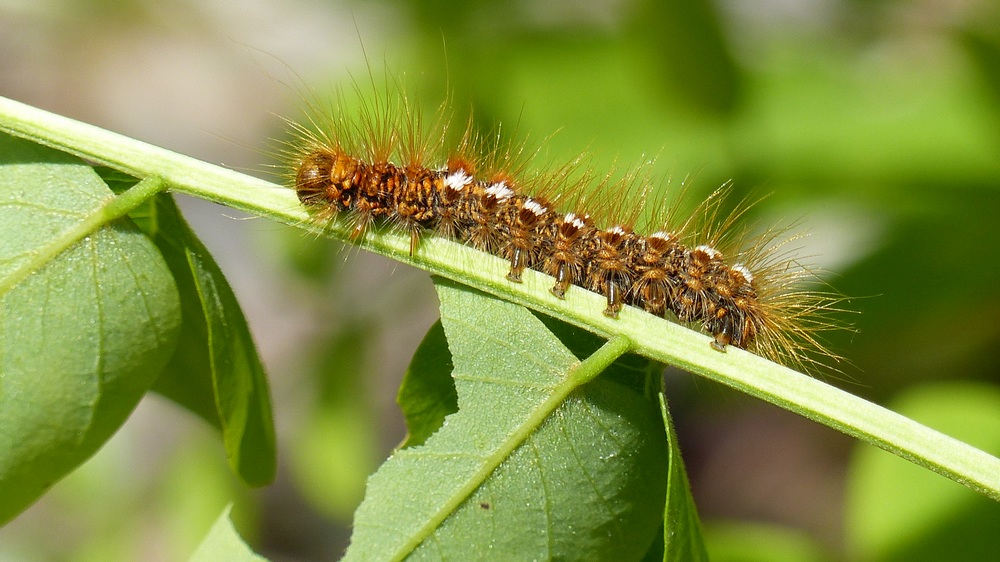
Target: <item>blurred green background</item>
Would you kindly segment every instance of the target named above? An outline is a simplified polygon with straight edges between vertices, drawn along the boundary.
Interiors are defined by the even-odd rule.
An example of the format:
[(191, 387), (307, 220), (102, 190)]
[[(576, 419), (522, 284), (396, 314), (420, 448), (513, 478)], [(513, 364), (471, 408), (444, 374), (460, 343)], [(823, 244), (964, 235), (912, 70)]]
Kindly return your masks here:
[[(9, 0), (0, 7), (0, 94), (214, 162), (266, 176), (271, 169), (268, 139), (283, 138), (281, 116), (299, 116), (303, 93), (349, 89), (372, 72), (402, 75), (413, 96), (432, 109), (449, 91), (459, 116), (471, 108), (479, 122), (543, 146), (542, 161), (562, 162), (587, 150), (598, 168), (652, 159), (667, 188), (689, 180), (694, 201), (731, 179), (736, 198), (770, 194), (748, 217), (754, 224), (793, 224), (810, 235), (799, 242), (833, 287), (852, 298), (845, 320), (856, 328), (831, 335), (832, 347), (849, 360), (829, 381), (985, 449), (1000, 454), (1000, 7), (993, 0), (936, 1), (786, 0), (351, 2), (248, 0), (129, 1)], [(280, 450), (278, 483), (264, 490), (242, 490), (227, 471), (221, 445), (208, 427), (158, 396), (147, 398), (127, 425), (97, 456), (0, 533), (0, 561), (184, 560), (226, 503), (235, 500), (240, 528), (258, 550), (276, 561), (336, 560), (348, 540), (351, 514), (363, 494), (364, 479), (405, 435), (393, 396), (410, 356), (437, 313), (427, 274), (200, 201), (183, 199), (186, 214), (219, 261), (241, 299), (273, 384)], [(983, 560), (1000, 549), (1000, 505), (809, 421), (684, 373), (667, 372), (668, 391), (711, 553), (716, 560)]]

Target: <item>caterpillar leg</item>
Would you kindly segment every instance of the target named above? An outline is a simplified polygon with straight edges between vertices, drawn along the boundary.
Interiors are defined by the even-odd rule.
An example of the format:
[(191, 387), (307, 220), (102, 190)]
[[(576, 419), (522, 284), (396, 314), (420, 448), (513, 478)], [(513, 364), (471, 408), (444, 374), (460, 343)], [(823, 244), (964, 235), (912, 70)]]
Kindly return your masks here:
[(506, 276), (508, 280), (519, 283), (522, 282), (521, 276), (525, 265), (525, 259), (526, 255), (522, 248), (514, 248), (514, 249), (511, 255), (511, 270)]
[(715, 334), (714, 338), (710, 344), (713, 349), (720, 352), (725, 352), (727, 346), (732, 342), (731, 337), (726, 331)]
[(614, 279), (609, 279), (606, 286), (607, 292), (607, 306), (603, 313), (606, 316), (612, 318), (617, 318), (618, 314), (622, 307), (622, 296), (618, 287), (618, 285)]
[(572, 283), (572, 277), (570, 273), (568, 264), (564, 263), (560, 263), (557, 269), (556, 279), (556, 283), (550, 290), (551, 293), (558, 298), (563, 299), (566, 291)]

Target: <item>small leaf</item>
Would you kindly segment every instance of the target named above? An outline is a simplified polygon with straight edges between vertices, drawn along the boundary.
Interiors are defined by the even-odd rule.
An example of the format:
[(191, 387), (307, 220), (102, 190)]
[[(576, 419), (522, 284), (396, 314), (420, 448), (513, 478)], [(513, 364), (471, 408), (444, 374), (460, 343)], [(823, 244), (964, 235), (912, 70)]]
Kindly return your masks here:
[(690, 486), (681, 456), (676, 435), (664, 395), (660, 392), (659, 397), (660, 408), (669, 444), (669, 468), (666, 503), (664, 518), (664, 562), (707, 561), (708, 557), (694, 500), (691, 494)]
[(445, 333), (439, 320), (428, 331), (414, 355), (401, 384), (396, 400), (404, 415), (408, 431), (408, 436), (400, 448), (405, 448), (422, 444), (443, 425), (446, 416), (458, 411), (458, 399), (454, 381), (451, 376), (453, 368), (451, 355), (448, 349)]
[(181, 297), (184, 324), (177, 350), (155, 387), (156, 391), (172, 399), (221, 429), (230, 465), (247, 484), (257, 486), (271, 482), (275, 473), (275, 439), (268, 383), (243, 313), (220, 269), (208, 251), (184, 220), (170, 194), (160, 194), (141, 223), (160, 250), (176, 280)]
[(455, 366), (453, 377), (458, 394), (458, 412), (447, 417), (443, 426), (422, 445), (399, 450), (369, 479), (366, 497), (355, 516), (355, 529), (346, 559), (398, 559), (410, 555), (417, 559), (474, 559), (500, 555), (510, 559), (574, 558), (584, 553), (595, 558), (638, 559), (646, 552), (661, 526), (665, 482), (666, 444), (656, 405), (639, 393), (605, 375), (579, 388), (579, 374), (605, 365), (582, 362), (527, 309), (439, 279), (436, 284), (441, 301), (442, 321)]
[(248, 547), (233, 526), (230, 516), (231, 506), (227, 506), (189, 560), (189, 562), (267, 562), (266, 558), (255, 553)]
[(178, 296), (172, 277), (155, 246), (127, 219), (115, 220), (98, 228), (61, 252), (53, 241), (69, 239), (86, 222), (100, 216), (113, 194), (92, 169), (76, 158), (0, 134), (0, 287), (0, 431), (0, 525), (35, 501), (50, 486), (93, 454), (121, 425), (162, 370), (174, 348), (180, 323)]

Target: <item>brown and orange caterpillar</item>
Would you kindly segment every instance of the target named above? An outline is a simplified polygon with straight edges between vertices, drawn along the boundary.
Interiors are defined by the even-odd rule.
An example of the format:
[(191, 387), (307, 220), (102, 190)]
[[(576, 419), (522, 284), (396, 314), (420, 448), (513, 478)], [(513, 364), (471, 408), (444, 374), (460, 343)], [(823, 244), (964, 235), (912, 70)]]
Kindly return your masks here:
[(451, 151), (447, 149), (447, 120), (440, 111), (435, 134), (424, 129), (421, 115), (402, 95), (372, 98), (351, 116), (341, 106), (330, 114), (315, 115), (311, 128), (292, 123), (297, 138), (285, 150), (289, 180), (301, 201), (319, 222), (346, 215), (355, 239), (377, 222), (394, 226), (410, 235), (412, 253), (426, 234), (447, 237), (510, 261), (508, 280), (519, 283), (524, 269), (532, 269), (554, 277), (551, 294), (561, 299), (573, 285), (606, 296), (605, 316), (615, 317), (626, 304), (700, 328), (712, 336), (711, 347), (722, 352), (730, 345), (803, 368), (817, 354), (835, 358), (817, 339), (816, 333), (837, 326), (827, 315), (841, 299), (836, 295), (796, 288), (813, 274), (781, 250), (783, 230), (771, 230), (739, 245), (745, 234), (732, 232), (748, 206), (742, 205), (724, 220), (718, 220), (725, 189), (717, 190), (696, 212), (700, 217), (673, 222), (676, 207), (661, 204), (653, 213), (651, 233), (638, 232), (635, 224), (653, 182), (636, 171), (619, 181), (593, 181), (595, 173), (579, 170), (579, 159), (552, 172), (532, 172), (523, 145), (504, 145), (497, 135), (484, 142), (470, 124)]

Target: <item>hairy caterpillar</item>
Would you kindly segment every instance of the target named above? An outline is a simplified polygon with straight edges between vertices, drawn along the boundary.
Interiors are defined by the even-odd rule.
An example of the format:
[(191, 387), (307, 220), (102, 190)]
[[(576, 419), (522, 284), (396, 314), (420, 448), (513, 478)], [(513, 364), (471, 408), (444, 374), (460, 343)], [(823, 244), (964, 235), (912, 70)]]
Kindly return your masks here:
[(654, 183), (640, 168), (615, 181), (584, 168), (578, 159), (547, 172), (534, 171), (524, 145), (505, 144), (498, 135), (480, 136), (470, 121), (450, 150), (447, 113), (443, 106), (430, 128), (404, 94), (377, 94), (351, 113), (341, 103), (331, 112), (315, 112), (308, 127), (289, 121), (296, 135), (284, 151), (287, 180), (312, 215), (321, 223), (346, 214), (354, 239), (376, 223), (386, 223), (409, 234), (411, 254), (426, 234), (447, 237), (509, 261), (508, 281), (518, 283), (525, 268), (553, 276), (552, 297), (562, 299), (568, 290), (588, 289), (606, 297), (605, 315), (614, 318), (625, 304), (699, 328), (712, 336), (711, 347), (723, 352), (729, 344), (799, 368), (815, 361), (814, 354), (837, 358), (820, 343), (815, 333), (838, 326), (827, 316), (841, 299), (836, 295), (798, 288), (812, 273), (783, 251), (782, 229), (773, 229), (749, 240), (736, 223), (749, 206), (743, 205), (720, 221), (720, 204), (727, 190), (719, 188), (687, 220), (676, 220), (676, 207), (657, 202), (646, 229), (635, 225)]

